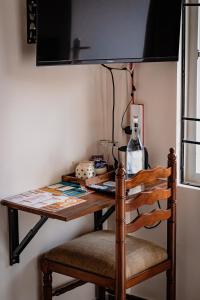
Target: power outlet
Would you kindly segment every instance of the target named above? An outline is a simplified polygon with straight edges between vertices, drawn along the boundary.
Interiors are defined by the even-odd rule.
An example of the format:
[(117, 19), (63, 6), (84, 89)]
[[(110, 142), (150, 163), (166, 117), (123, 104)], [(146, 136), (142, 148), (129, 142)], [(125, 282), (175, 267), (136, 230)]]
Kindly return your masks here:
[(130, 123), (132, 126), (132, 121), (134, 116), (138, 116), (139, 131), (140, 139), (143, 145), (144, 145), (144, 105), (142, 104), (133, 104), (131, 105), (130, 114)]

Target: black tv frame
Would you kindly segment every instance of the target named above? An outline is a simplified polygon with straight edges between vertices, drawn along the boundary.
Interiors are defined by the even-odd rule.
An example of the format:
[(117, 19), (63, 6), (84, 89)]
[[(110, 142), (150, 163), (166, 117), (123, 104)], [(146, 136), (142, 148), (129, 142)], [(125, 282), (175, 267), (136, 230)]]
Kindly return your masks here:
[[(109, 64), (116, 63), (128, 63), (135, 62), (133, 63), (152, 62), (174, 62), (178, 61), (179, 57), (178, 55), (176, 56), (164, 57), (160, 57), (134, 58), (132, 57), (124, 59), (125, 58), (111, 59), (106, 59), (84, 60), (70, 60), (40, 61), (39, 63), (36, 57), (36, 65), (39, 66), (46, 66), (67, 65), (71, 65), (92, 64), (101, 64), (105, 63)], [(37, 42), (37, 32), (38, 28), (37, 23), (37, 0), (27, 0), (27, 43), (30, 44), (36, 44)], [(184, 1), (185, 0), (182, 0), (182, 6)], [(31, 14), (33, 16), (30, 18)], [(31, 29), (31, 24), (33, 25)]]

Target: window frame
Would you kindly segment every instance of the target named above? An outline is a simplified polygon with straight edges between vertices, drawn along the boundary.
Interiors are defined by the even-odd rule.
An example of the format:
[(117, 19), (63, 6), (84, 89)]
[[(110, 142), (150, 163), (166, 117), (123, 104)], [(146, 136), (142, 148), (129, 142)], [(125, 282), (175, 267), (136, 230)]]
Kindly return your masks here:
[[(186, 47), (191, 48), (186, 44), (189, 42), (188, 35), (188, 27), (190, 31), (190, 24), (186, 24), (186, 19), (187, 9), (190, 7), (199, 7), (199, 11), (197, 14), (200, 12), (200, 5), (199, 1), (196, 3), (192, 2), (192, 3), (184, 1), (183, 5), (182, 14), (182, 47), (181, 70), (181, 134), (180, 132), (181, 140), (181, 144), (180, 151), (181, 149), (180, 158), (180, 180), (181, 184), (198, 187), (200, 187), (200, 173), (196, 173), (196, 164), (197, 158), (196, 149), (189, 149), (188, 145), (195, 145), (200, 147), (200, 141), (197, 141), (197, 124), (200, 125), (200, 118), (192, 117), (188, 116), (188, 112), (186, 107), (190, 104), (188, 98), (189, 98), (187, 89), (189, 85), (188, 75), (189, 71), (187, 64), (190, 64), (189, 58)], [(195, 125), (195, 130), (193, 130), (193, 135), (196, 137), (190, 138), (185, 138), (189, 130), (189, 123)], [(197, 85), (196, 83), (195, 98), (195, 103), (192, 104), (197, 112), (197, 90), (200, 90), (200, 85), (197, 89)], [(196, 72), (198, 63), (200, 64), (200, 52), (197, 46), (198, 56), (196, 62)], [(200, 35), (200, 21), (198, 17), (198, 32)], [(199, 41), (197, 39), (197, 45), (199, 45)], [(198, 77), (196, 73), (196, 81)], [(194, 84), (194, 82), (191, 83)]]

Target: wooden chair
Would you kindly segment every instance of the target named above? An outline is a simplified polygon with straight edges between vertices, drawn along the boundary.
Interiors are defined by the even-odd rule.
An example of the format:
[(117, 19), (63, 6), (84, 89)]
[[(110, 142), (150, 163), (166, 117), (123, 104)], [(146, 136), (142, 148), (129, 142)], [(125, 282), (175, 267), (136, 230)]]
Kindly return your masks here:
[[(175, 272), (176, 262), (175, 258), (176, 224), (176, 161), (174, 150), (171, 148), (168, 157), (168, 168), (163, 168), (159, 167), (151, 170), (142, 170), (130, 179), (125, 179), (125, 172), (122, 166), (119, 166), (116, 177), (116, 228), (115, 232), (103, 230), (86, 234), (51, 250), (42, 257), (41, 264), (41, 269), (43, 273), (44, 284), (43, 289), (44, 300), (51, 300), (54, 295), (58, 295), (82, 284), (86, 282), (90, 282), (110, 290), (114, 291), (116, 300), (126, 300), (126, 289), (127, 289), (155, 275), (165, 271), (167, 272), (167, 287), (166, 300), (175, 300), (176, 296), (175, 287)], [(149, 226), (159, 221), (167, 220), (167, 251), (155, 244), (145, 240), (137, 238), (129, 234), (145, 226)], [(148, 213), (141, 214), (128, 224), (125, 221), (125, 213), (135, 210), (144, 205), (153, 205), (157, 200), (167, 200), (167, 209), (160, 209), (152, 211)], [(131, 197), (127, 195), (126, 191), (139, 185), (144, 184), (150, 186), (161, 178), (167, 180), (167, 186), (155, 188), (140, 193)], [(52, 274), (53, 272), (70, 276), (79, 280), (75, 281), (56, 290), (52, 290)], [(104, 299), (104, 292), (101, 299)]]

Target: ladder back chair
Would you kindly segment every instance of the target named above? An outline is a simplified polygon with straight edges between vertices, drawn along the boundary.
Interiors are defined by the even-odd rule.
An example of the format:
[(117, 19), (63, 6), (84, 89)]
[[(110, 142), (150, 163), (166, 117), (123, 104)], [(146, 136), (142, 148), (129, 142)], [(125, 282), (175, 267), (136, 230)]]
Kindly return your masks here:
[[(130, 179), (126, 179), (124, 170), (122, 165), (119, 166), (116, 176), (116, 227), (115, 232), (104, 230), (89, 233), (75, 239), (55, 248), (44, 254), (41, 260), (41, 269), (43, 273), (43, 300), (52, 300), (52, 296), (57, 296), (74, 288), (88, 282), (93, 283), (102, 288), (101, 300), (105, 299), (105, 289), (113, 291), (116, 300), (126, 300), (126, 289), (127, 289), (137, 284), (162, 272), (167, 272), (167, 285), (166, 300), (176, 300), (176, 248), (175, 244), (176, 238), (176, 157), (172, 147), (168, 156), (168, 166), (165, 168), (158, 167), (150, 170), (142, 170)], [(167, 250), (151, 242), (135, 237), (130, 234), (145, 226), (150, 226), (159, 221), (163, 221), (167, 219)], [(160, 200), (167, 200), (167, 208), (154, 210), (149, 213), (143, 213), (127, 224), (125, 216), (127, 212), (133, 211), (145, 205), (151, 205)], [(76, 280), (72, 282), (55, 289), (52, 288), (52, 274), (54, 272), (75, 278)], [(129, 190), (143, 184), (150, 188), (132, 196), (127, 196), (127, 190)], [(162, 180), (159, 179), (164, 179), (168, 182), (161, 186), (155, 187), (155, 183)]]

